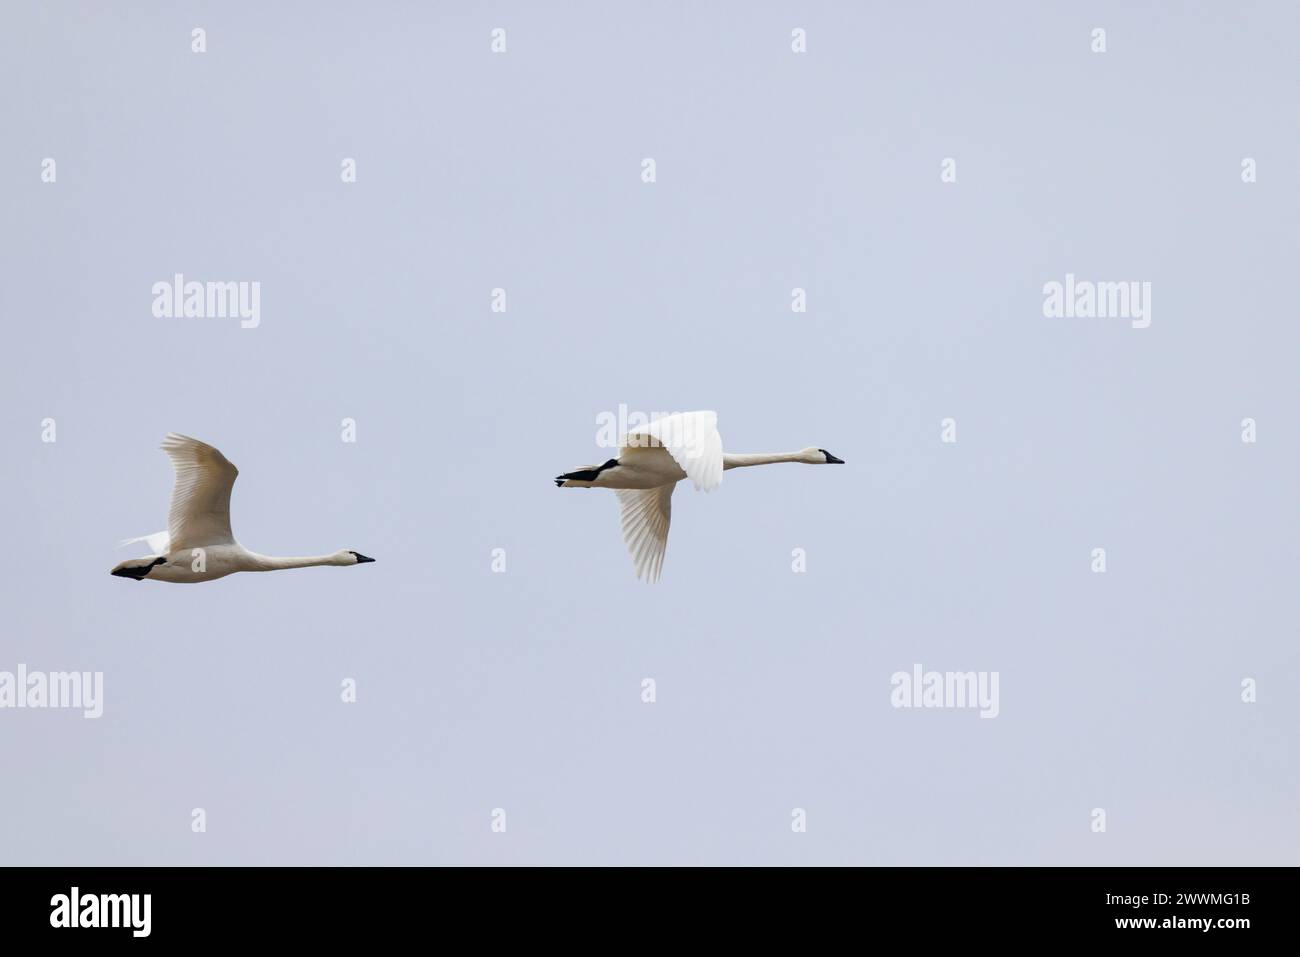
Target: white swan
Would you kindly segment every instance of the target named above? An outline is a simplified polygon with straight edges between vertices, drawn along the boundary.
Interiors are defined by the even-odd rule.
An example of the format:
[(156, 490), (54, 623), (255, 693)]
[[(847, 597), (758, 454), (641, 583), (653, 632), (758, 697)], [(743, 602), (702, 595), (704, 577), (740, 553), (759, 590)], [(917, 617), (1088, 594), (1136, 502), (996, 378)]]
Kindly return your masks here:
[(166, 531), (123, 541), (122, 545), (145, 541), (153, 553), (149, 557), (124, 560), (111, 570), (112, 575), (141, 581), (145, 579), (179, 583), (209, 582), (236, 572), (267, 571), (325, 565), (348, 566), (375, 561), (350, 549), (316, 557), (278, 558), (252, 553), (236, 542), (232, 533), (229, 514), (231, 491), (239, 470), (217, 449), (187, 436), (169, 432), (161, 447), (171, 460), (175, 476)]
[(621, 440), (618, 458), (560, 475), (554, 480), (560, 488), (613, 488), (620, 502), (622, 534), (634, 564), (637, 577), (652, 583), (660, 579), (670, 522), (672, 493), (678, 481), (689, 477), (697, 489), (709, 491), (721, 484), (724, 471), (736, 468), (786, 462), (810, 464), (843, 464), (842, 460), (819, 448), (810, 447), (796, 452), (763, 454), (723, 454), (715, 411), (697, 411), (666, 416), (631, 431)]

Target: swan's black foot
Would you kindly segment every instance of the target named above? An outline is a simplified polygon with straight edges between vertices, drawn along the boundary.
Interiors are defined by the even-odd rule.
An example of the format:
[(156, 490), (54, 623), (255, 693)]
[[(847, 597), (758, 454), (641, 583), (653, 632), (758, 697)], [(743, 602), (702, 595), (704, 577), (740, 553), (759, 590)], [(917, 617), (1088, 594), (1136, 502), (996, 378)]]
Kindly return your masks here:
[(166, 563), (166, 557), (159, 557), (147, 565), (121, 566), (111, 571), (112, 576), (134, 579), (132, 580), (141, 581), (148, 576), (153, 567)]
[(615, 467), (619, 464), (618, 459), (611, 459), (599, 466), (563, 474), (555, 478), (556, 486), (562, 486), (566, 480), (594, 482), (602, 471)]

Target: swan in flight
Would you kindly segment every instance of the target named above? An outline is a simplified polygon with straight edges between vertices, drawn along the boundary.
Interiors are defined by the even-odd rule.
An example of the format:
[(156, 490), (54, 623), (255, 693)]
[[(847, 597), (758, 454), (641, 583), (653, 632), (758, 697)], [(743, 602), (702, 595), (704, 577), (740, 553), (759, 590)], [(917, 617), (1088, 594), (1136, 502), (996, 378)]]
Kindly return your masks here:
[(372, 558), (347, 549), (327, 555), (296, 558), (269, 557), (252, 552), (237, 543), (232, 533), (229, 514), (231, 491), (239, 470), (217, 449), (190, 437), (169, 432), (160, 447), (169, 457), (175, 473), (167, 530), (124, 541), (122, 545), (145, 542), (154, 554), (121, 562), (111, 570), (112, 575), (141, 581), (145, 579), (179, 583), (209, 582), (236, 572), (267, 571), (325, 565), (346, 566), (374, 562)]
[(697, 490), (711, 491), (721, 483), (724, 471), (736, 468), (786, 462), (810, 464), (843, 464), (842, 460), (822, 449), (810, 447), (796, 452), (761, 454), (723, 454), (715, 411), (697, 411), (666, 416), (629, 431), (621, 440), (618, 458), (560, 475), (554, 480), (560, 488), (613, 488), (620, 504), (622, 534), (638, 576), (653, 584), (660, 578), (669, 529), (672, 493), (678, 481), (690, 477)]

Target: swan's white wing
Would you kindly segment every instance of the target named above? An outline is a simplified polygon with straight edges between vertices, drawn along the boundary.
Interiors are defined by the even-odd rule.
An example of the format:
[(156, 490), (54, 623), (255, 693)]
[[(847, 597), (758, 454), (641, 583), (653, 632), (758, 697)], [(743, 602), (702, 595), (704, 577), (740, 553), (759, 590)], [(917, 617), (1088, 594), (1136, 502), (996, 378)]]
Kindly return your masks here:
[(717, 429), (717, 415), (711, 411), (696, 411), (666, 416), (635, 429), (630, 430), (621, 443), (624, 448), (659, 445), (665, 448), (699, 490), (710, 491), (721, 483), (723, 475), (723, 456), (721, 439)]
[(235, 542), (231, 529), (229, 513), (231, 490), (239, 471), (216, 448), (192, 438), (169, 432), (161, 447), (171, 460), (175, 473), (175, 479), (169, 513), (169, 530), (170, 548), (177, 550)]
[(120, 542), (118, 547), (122, 547), (139, 542), (146, 542), (153, 555), (166, 555), (170, 550), (170, 537), (168, 531), (164, 530), (148, 535), (127, 539)]
[(662, 486), (648, 489), (614, 489), (620, 504), (622, 535), (633, 561), (637, 576), (651, 583), (659, 581), (665, 553), (671, 514), (671, 497), (676, 482)]

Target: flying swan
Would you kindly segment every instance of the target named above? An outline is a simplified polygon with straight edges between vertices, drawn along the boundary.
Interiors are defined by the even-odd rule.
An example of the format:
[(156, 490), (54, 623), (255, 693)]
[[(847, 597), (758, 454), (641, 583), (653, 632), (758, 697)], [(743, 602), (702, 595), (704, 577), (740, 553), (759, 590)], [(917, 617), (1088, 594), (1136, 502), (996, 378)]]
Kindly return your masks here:
[(721, 483), (724, 471), (736, 468), (786, 462), (810, 464), (843, 464), (842, 460), (822, 449), (809, 447), (797, 452), (761, 454), (723, 454), (715, 411), (696, 411), (665, 416), (631, 431), (621, 440), (618, 458), (560, 475), (554, 480), (560, 488), (613, 488), (620, 504), (622, 534), (638, 576), (653, 584), (660, 578), (669, 529), (672, 493), (678, 481), (690, 477), (697, 490), (711, 491)]
[(145, 579), (179, 583), (209, 582), (237, 572), (268, 571), (316, 566), (350, 566), (375, 561), (355, 551), (343, 550), (328, 555), (294, 558), (269, 557), (252, 552), (237, 543), (232, 533), (229, 514), (231, 491), (239, 470), (217, 449), (190, 437), (169, 432), (160, 447), (169, 457), (175, 473), (167, 530), (124, 541), (122, 545), (145, 542), (154, 554), (121, 562), (111, 570), (112, 575), (141, 581)]

